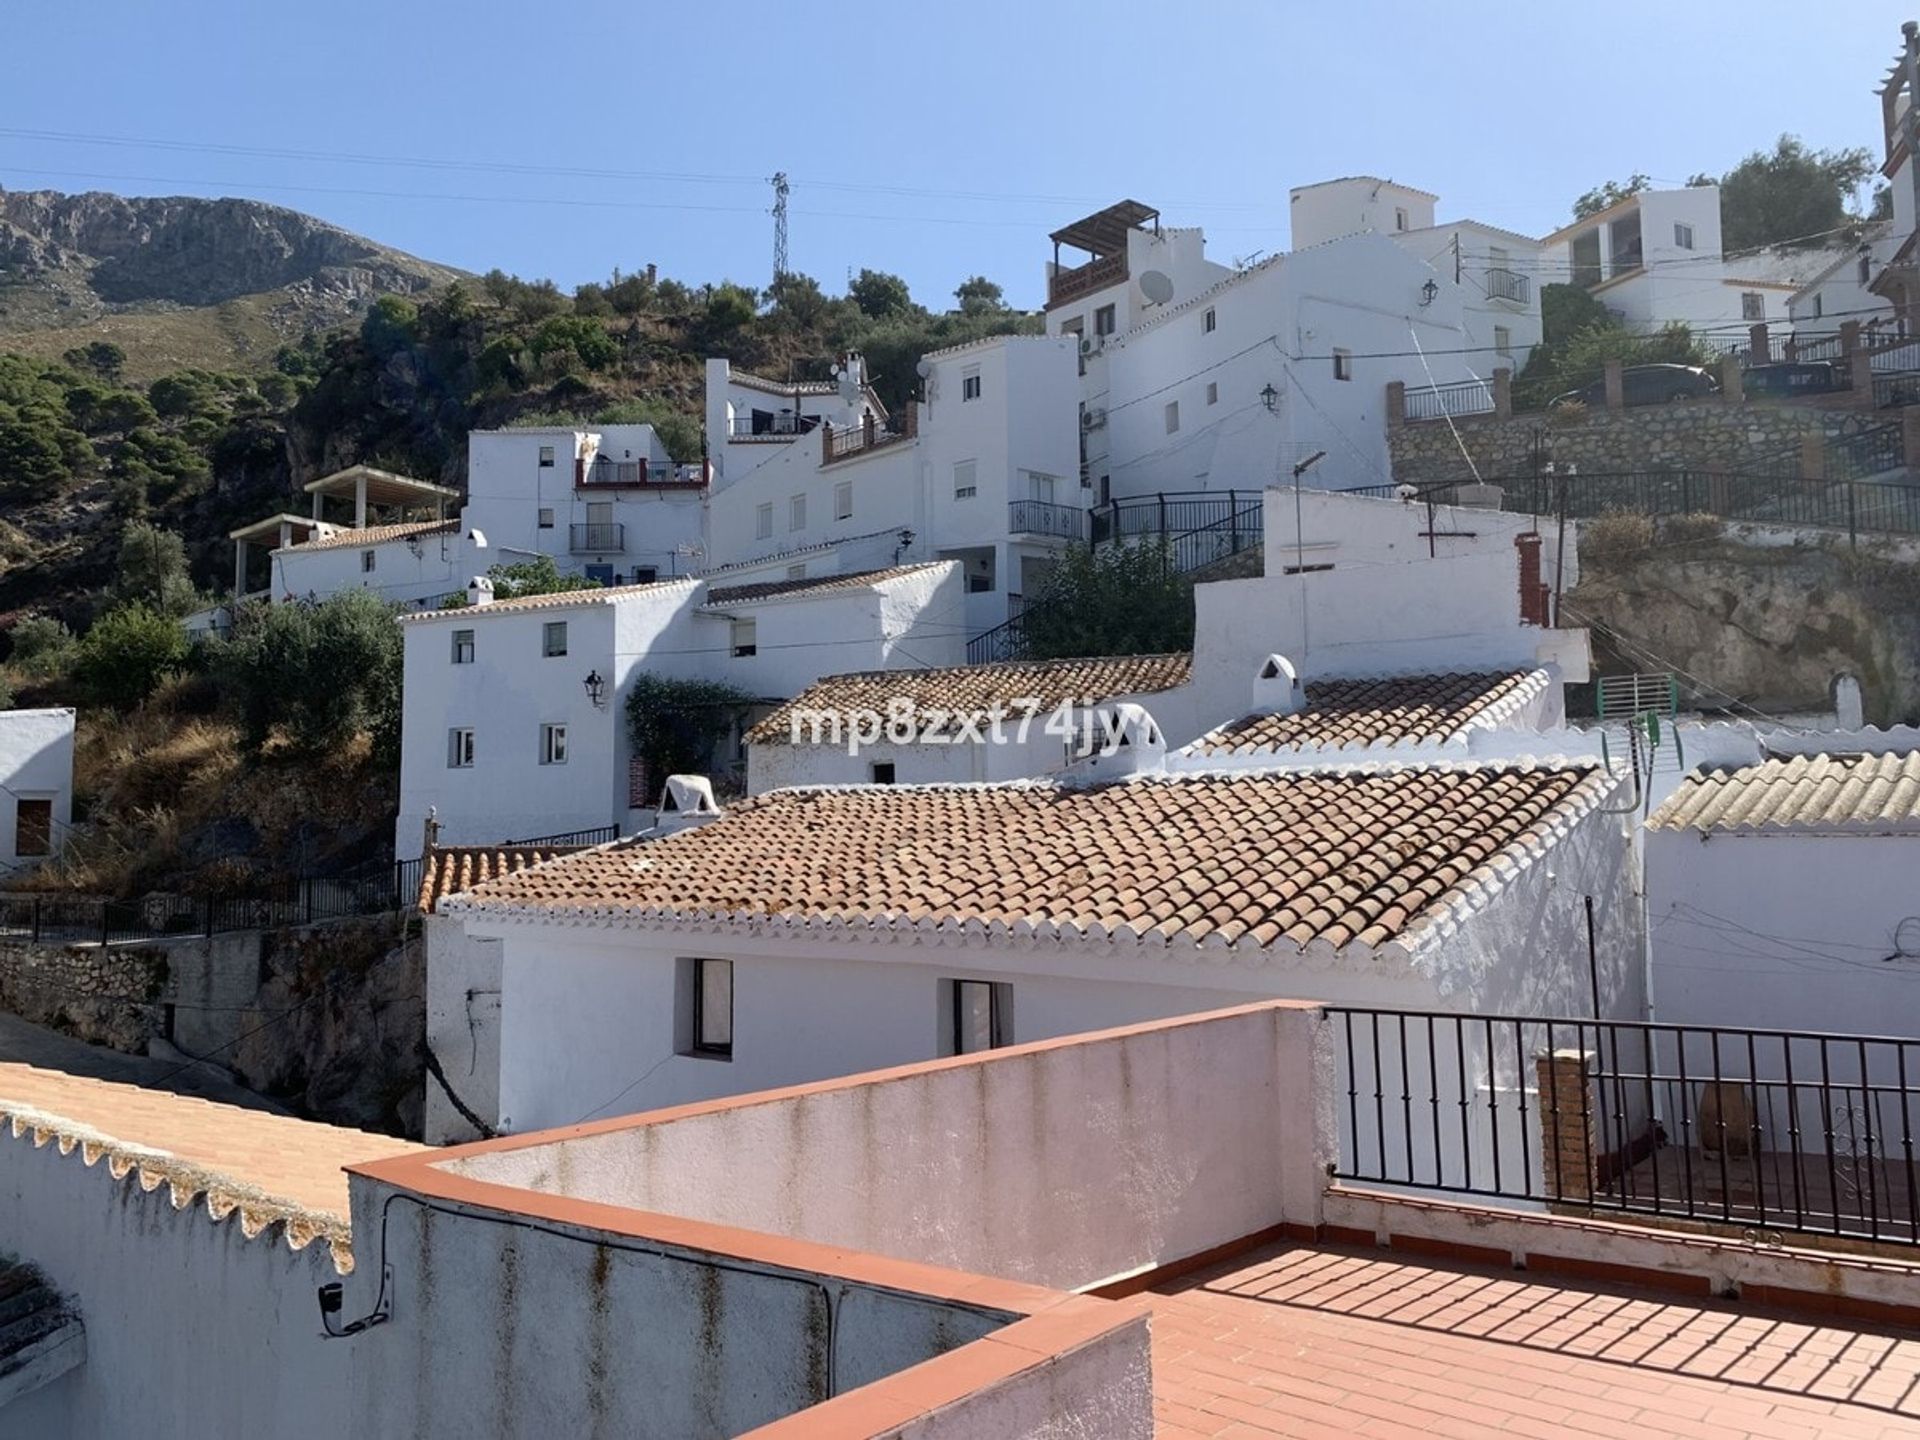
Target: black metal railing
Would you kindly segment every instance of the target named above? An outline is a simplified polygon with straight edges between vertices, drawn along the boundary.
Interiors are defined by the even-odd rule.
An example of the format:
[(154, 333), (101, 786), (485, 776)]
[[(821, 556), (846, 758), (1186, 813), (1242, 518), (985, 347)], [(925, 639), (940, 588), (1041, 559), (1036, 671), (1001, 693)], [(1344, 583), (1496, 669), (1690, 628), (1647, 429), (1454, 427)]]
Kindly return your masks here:
[(1522, 304), (1528, 303), (1530, 296), (1530, 277), (1508, 269), (1495, 267), (1486, 272), (1487, 283), (1486, 292), (1490, 298), (1502, 299)]
[(350, 876), (291, 878), (253, 883), (237, 891), (205, 896), (157, 894), (129, 900), (50, 893), (7, 892), (0, 895), (0, 937), (47, 945), (147, 943), (166, 939), (259, 929), (279, 929), (381, 913), (411, 906), (419, 890), (419, 860)]
[(1790, 357), (1794, 362), (1807, 362), (1839, 360), (1844, 353), (1842, 338), (1837, 332), (1833, 334), (1802, 339), (1798, 336), (1790, 337), (1787, 343), (1791, 348)]
[(819, 417), (802, 415), (798, 416), (791, 413), (775, 414), (757, 412), (731, 417), (729, 424), (729, 438), (736, 439), (788, 440), (811, 432), (821, 423)]
[(1920, 1175), (1914, 1144), (1920, 1124), (1920, 1039), (1627, 1021), (1329, 1007), (1337, 1057), (1340, 1157), (1334, 1173), (1342, 1182), (1481, 1196), (1489, 1199), (1920, 1246)]
[(1157, 535), (1174, 536), (1209, 526), (1259, 504), (1262, 492), (1232, 490), (1220, 491), (1167, 492), (1116, 499), (1091, 509), (1091, 542), (1096, 545), (1112, 541)]
[(1902, 468), (1906, 464), (1902, 425), (1896, 422), (1877, 426), (1829, 444), (1824, 451), (1827, 477), (1831, 479), (1860, 479)]
[(1009, 533), (1041, 535), (1084, 542), (1087, 532), (1087, 512), (1077, 507), (1030, 499), (1009, 501)]
[(618, 522), (572, 523), (569, 528), (569, 547), (571, 553), (624, 553), (624, 524)]
[(1920, 374), (1892, 374), (1888, 375), (1875, 375), (1872, 382), (1875, 407), (1881, 409), (1894, 408), (1920, 404)]
[(523, 839), (510, 840), (499, 842), (500, 848), (546, 848), (583, 847), (607, 843), (620, 837), (620, 827), (616, 825), (603, 826)]
[(1709, 514), (1733, 520), (1845, 531), (1855, 544), (1862, 533), (1920, 535), (1920, 486), (1859, 479), (1806, 480), (1795, 474), (1681, 470), (1648, 471), (1562, 476), (1489, 478), (1503, 489), (1502, 508), (1544, 517), (1593, 518), (1615, 510), (1650, 515)]
[(1405, 392), (1404, 419), (1410, 422), (1492, 413), (1496, 409), (1492, 385), (1479, 379), (1418, 388), (1408, 387)]

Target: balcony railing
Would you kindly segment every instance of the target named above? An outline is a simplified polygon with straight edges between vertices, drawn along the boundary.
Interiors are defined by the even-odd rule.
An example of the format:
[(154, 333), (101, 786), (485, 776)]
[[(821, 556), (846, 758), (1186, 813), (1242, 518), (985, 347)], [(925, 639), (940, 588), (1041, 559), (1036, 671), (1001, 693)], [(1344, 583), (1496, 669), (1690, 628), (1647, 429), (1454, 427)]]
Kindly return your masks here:
[(1097, 258), (1076, 268), (1055, 270), (1049, 277), (1048, 307), (1052, 308), (1083, 296), (1127, 280), (1129, 273), (1126, 253), (1121, 252)]
[(1080, 508), (1042, 501), (1028, 499), (1011, 501), (1009, 507), (1009, 529), (1012, 534), (1040, 535), (1080, 542), (1087, 538), (1085, 511)]
[(1492, 385), (1480, 379), (1405, 390), (1404, 419), (1409, 422), (1492, 413), (1496, 408)]
[(791, 414), (769, 415), (763, 412), (759, 414), (737, 415), (731, 418), (728, 431), (730, 440), (783, 442), (811, 432), (819, 426), (820, 420), (815, 416), (795, 416)]
[(836, 430), (829, 424), (823, 424), (819, 430), (822, 448), (821, 463), (828, 464), (865, 452), (915, 438), (909, 432), (880, 428), (872, 415), (867, 415), (863, 424)]
[(1529, 277), (1511, 270), (1502, 268), (1492, 268), (1487, 271), (1487, 293), (1490, 298), (1501, 299), (1524, 305), (1530, 301), (1530, 282)]
[(624, 552), (624, 525), (620, 523), (586, 523), (570, 525), (569, 548), (571, 553), (607, 554)]
[(685, 464), (651, 462), (647, 459), (620, 462), (600, 455), (590, 463), (583, 459), (576, 461), (576, 487), (622, 487), (626, 488), (659, 487), (697, 488), (709, 483), (708, 467), (705, 461)]

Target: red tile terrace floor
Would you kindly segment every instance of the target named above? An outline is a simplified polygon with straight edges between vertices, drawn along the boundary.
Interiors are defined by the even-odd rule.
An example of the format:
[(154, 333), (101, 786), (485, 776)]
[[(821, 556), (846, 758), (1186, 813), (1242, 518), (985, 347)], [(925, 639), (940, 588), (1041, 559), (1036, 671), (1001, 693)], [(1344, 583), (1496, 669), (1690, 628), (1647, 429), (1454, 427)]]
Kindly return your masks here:
[(1551, 1437), (1843, 1437), (1920, 1436), (1920, 1331), (1839, 1328), (1709, 1301), (1675, 1300), (1656, 1292), (1565, 1284), (1504, 1272), (1323, 1249), (1278, 1246), (1176, 1280), (1129, 1302), (1151, 1307), (1157, 1432), (1165, 1440), (1202, 1436)]

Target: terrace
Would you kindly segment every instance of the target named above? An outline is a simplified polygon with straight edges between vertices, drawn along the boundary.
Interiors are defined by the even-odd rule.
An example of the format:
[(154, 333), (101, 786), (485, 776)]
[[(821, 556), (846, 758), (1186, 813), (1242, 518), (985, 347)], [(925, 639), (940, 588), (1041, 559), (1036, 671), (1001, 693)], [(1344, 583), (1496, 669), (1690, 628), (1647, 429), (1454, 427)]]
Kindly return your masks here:
[[(1150, 225), (1158, 234), (1159, 212), (1139, 202), (1126, 199), (1051, 233), (1055, 255), (1049, 271), (1048, 310), (1125, 281), (1129, 277), (1127, 239), (1129, 231)], [(1075, 267), (1063, 267), (1060, 262), (1061, 246), (1086, 252), (1092, 258)]]

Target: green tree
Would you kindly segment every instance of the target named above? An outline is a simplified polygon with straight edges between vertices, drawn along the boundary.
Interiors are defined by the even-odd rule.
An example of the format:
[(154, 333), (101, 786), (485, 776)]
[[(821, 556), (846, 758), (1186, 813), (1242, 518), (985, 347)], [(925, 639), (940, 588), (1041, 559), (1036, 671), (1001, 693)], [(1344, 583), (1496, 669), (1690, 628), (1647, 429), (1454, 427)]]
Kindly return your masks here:
[(625, 705), (631, 751), (642, 760), (655, 790), (669, 774), (704, 773), (713, 770), (717, 749), (742, 725), (757, 699), (750, 693), (724, 681), (676, 679), (644, 672), (633, 676)]
[(896, 275), (863, 267), (850, 285), (848, 294), (862, 314), (872, 318), (881, 319), (909, 313), (914, 308), (907, 281)]
[(1796, 136), (1782, 135), (1771, 152), (1756, 151), (1729, 170), (1719, 181), (1723, 250), (1730, 252), (1791, 243), (1814, 245), (1834, 243), (1834, 233), (1843, 229), (1854, 219), (1853, 202), (1858, 191), (1875, 169), (1864, 147), (1830, 151), (1808, 149)]
[(590, 370), (604, 370), (618, 358), (619, 346), (600, 321), (587, 316), (560, 315), (542, 322), (527, 346), (534, 356), (544, 359), (555, 355), (575, 357)]
[(89, 372), (109, 382), (118, 381), (126, 359), (125, 349), (114, 343), (100, 340), (66, 351), (63, 358), (69, 366), (77, 370)]
[[(494, 599), (504, 599), (600, 588), (600, 582), (581, 575), (559, 572), (552, 557), (544, 556), (490, 567), (487, 573), (494, 586)], [(442, 602), (441, 609), (464, 608), (468, 603), (466, 592), (454, 592)]]
[(188, 574), (185, 545), (181, 535), (144, 521), (133, 521), (123, 526), (119, 549), (116, 594), (124, 601), (137, 601), (170, 616), (183, 616), (195, 608), (198, 598)]
[(769, 291), (772, 308), (771, 320), (782, 327), (795, 330), (816, 329), (827, 316), (830, 303), (816, 279), (796, 272), (788, 272), (777, 277)]
[(1543, 343), (1550, 345), (1563, 344), (1582, 331), (1595, 327), (1609, 327), (1617, 324), (1605, 304), (1584, 287), (1565, 283), (1554, 283), (1541, 286), (1542, 333)]
[(954, 292), (962, 315), (977, 316), (997, 314), (1007, 310), (1002, 286), (982, 276), (973, 276), (963, 281)]
[(196, 415), (224, 414), (226, 407), (226, 390), (213, 373), (197, 370), (186, 370), (164, 376), (151, 383), (147, 397), (155, 411), (162, 416), (178, 418)]
[(388, 764), (398, 755), (403, 642), (393, 608), (367, 590), (346, 590), (323, 601), (240, 607), (229, 636), (207, 642), (208, 668), (237, 707), (248, 743), (256, 749), (277, 733), (303, 754), (331, 753), (363, 732), (372, 736), (375, 755)]
[(128, 710), (146, 698), (165, 677), (183, 667), (188, 657), (188, 642), (177, 620), (138, 601), (117, 606), (98, 618), (80, 641), (74, 669), (76, 678), (98, 702)]
[(0, 402), (0, 492), (15, 500), (47, 499), (63, 492), (75, 477), (76, 469), (71, 448), (62, 443), (61, 431), (69, 428), (42, 409), (23, 409)]
[(11, 649), (9, 659), (14, 666), (30, 676), (43, 679), (65, 673), (73, 663), (76, 647), (74, 638), (67, 626), (54, 617), (42, 615), (30, 615), (17, 622), (10, 631)]
[(361, 338), (375, 358), (384, 360), (414, 343), (418, 335), (419, 313), (417, 307), (399, 296), (383, 295), (376, 300), (366, 313), (361, 326)]
[(1645, 173), (1635, 173), (1624, 181), (1608, 181), (1580, 195), (1573, 204), (1573, 215), (1576, 220), (1597, 213), (1650, 188), (1651, 180)]
[(1194, 620), (1192, 581), (1174, 569), (1171, 547), (1163, 540), (1103, 546), (1095, 551), (1079, 545), (1065, 552), (1035, 602), (1028, 603), (1023, 625), (1029, 655), (1035, 658), (1066, 658), (1106, 655), (1154, 654), (1189, 649), (1193, 642)]
[(727, 281), (712, 288), (705, 302), (697, 335), (702, 345), (723, 345), (734, 340), (741, 331), (753, 323), (757, 314), (757, 297), (752, 290)]

